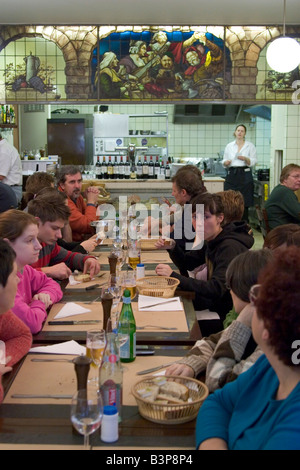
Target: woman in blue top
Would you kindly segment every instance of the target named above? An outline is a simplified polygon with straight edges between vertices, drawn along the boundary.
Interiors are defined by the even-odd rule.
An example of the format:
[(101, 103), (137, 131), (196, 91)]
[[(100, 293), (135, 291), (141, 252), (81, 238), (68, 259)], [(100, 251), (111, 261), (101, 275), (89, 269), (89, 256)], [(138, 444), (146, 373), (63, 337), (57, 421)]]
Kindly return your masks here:
[(255, 340), (265, 354), (246, 372), (242, 374), (233, 382), (209, 396), (205, 401), (198, 415), (196, 429), (196, 446), (201, 450), (215, 450), (219, 449), (240, 450), (300, 450), (300, 251), (298, 247), (292, 246), (278, 252), (259, 277), (260, 284), (252, 287), (250, 294), (256, 307), (252, 322), (252, 331)]

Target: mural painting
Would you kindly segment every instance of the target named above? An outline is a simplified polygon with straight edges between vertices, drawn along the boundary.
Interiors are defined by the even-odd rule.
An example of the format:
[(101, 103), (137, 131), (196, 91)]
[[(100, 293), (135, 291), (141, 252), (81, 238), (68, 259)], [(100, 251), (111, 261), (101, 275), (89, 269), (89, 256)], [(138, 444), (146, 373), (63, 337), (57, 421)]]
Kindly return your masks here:
[(106, 39), (101, 39), (99, 44), (100, 60), (99, 67), (94, 69), (94, 96), (103, 99), (146, 100), (209, 99), (230, 99), (229, 88), (231, 81), (231, 63), (229, 50), (224, 45), (224, 40), (210, 33), (191, 32), (187, 33), (179, 31), (168, 33), (164, 31), (135, 33), (127, 31), (122, 33), (111, 33)]

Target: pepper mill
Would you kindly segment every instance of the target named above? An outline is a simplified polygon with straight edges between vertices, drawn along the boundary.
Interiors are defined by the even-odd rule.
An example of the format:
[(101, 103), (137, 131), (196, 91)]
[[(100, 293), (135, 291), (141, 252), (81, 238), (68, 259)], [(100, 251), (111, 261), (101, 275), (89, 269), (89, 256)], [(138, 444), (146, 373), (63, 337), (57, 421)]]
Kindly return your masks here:
[(110, 274), (113, 276), (117, 275), (116, 274), (116, 268), (118, 259), (118, 255), (115, 253), (111, 253), (108, 257), (110, 268)]
[(77, 390), (87, 389), (87, 382), (90, 366), (92, 360), (86, 356), (83, 355), (75, 357), (72, 362), (75, 364), (75, 370), (77, 378)]
[(107, 323), (109, 318), (110, 318), (111, 311), (113, 299), (113, 295), (109, 292), (104, 290), (104, 291), (101, 297), (101, 301), (103, 309), (103, 328), (106, 332), (107, 327)]

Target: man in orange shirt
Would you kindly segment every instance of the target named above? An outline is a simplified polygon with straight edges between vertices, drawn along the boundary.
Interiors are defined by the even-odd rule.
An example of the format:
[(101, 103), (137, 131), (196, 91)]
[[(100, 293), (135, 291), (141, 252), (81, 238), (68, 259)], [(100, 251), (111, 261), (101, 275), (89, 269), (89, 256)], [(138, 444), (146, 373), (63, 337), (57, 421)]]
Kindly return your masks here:
[(93, 186), (88, 187), (86, 191), (86, 202), (85, 202), (81, 193), (82, 187), (82, 177), (80, 169), (76, 166), (70, 165), (60, 167), (57, 177), (57, 183), (58, 189), (65, 193), (68, 197), (68, 203), (71, 213), (69, 218), (69, 222), (72, 232), (72, 237), (73, 241), (83, 241), (87, 236), (90, 237), (94, 232), (94, 230), (90, 223), (96, 220), (96, 211), (99, 192), (98, 188)]

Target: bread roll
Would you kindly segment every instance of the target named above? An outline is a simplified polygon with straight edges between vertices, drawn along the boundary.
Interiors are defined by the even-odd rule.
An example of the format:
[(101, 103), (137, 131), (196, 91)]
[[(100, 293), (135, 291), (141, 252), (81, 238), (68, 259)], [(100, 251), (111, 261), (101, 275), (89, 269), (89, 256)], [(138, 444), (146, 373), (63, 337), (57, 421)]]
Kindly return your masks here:
[(171, 396), (184, 401), (188, 401), (187, 400), (189, 396), (189, 392), (188, 388), (184, 385), (177, 382), (175, 382), (167, 381), (165, 384), (161, 385), (160, 389), (160, 393), (162, 394)]
[(80, 282), (87, 282), (91, 281), (91, 279), (90, 274), (79, 274), (75, 276), (74, 277), (75, 281)]

